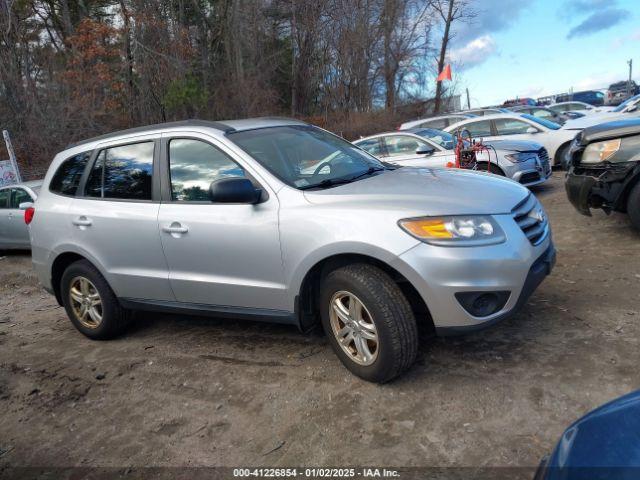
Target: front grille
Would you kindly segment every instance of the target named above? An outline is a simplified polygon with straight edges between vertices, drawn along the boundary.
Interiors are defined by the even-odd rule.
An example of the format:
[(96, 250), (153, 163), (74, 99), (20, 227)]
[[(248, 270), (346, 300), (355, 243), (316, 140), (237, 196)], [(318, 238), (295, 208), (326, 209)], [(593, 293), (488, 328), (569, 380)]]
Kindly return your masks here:
[(543, 172), (547, 173), (549, 172), (551, 168), (550, 166), (548, 153), (546, 149), (545, 148), (541, 148), (537, 153), (542, 167), (543, 168)]
[(533, 245), (538, 245), (543, 241), (547, 234), (548, 230), (548, 221), (545, 213), (534, 195), (530, 193), (527, 197), (514, 208), (512, 212), (514, 219), (525, 235)]

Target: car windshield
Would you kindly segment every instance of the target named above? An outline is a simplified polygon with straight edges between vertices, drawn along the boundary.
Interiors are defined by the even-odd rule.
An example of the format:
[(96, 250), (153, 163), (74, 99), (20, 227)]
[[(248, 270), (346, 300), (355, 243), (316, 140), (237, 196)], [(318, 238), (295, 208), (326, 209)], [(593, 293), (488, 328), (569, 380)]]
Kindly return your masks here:
[(413, 132), (417, 135), (430, 140), (435, 143), (448, 150), (452, 150), (455, 146), (455, 139), (450, 133), (435, 129), (427, 128), (423, 128), (425, 129), (420, 129)]
[(538, 117), (528, 114), (522, 114), (523, 117), (534, 122), (546, 127), (547, 128), (553, 130), (557, 130), (561, 128), (561, 126), (554, 122)]
[(616, 112), (620, 112), (622, 111), (631, 104), (634, 103), (640, 99), (640, 94), (632, 97), (631, 97), (619, 105), (612, 111)]
[(374, 157), (352, 144), (336, 136), (316, 127), (303, 125), (304, 126), (280, 126), (228, 133), (228, 138), (236, 144), (283, 182), (298, 189), (323, 188), (353, 181), (386, 169), (382, 163)]

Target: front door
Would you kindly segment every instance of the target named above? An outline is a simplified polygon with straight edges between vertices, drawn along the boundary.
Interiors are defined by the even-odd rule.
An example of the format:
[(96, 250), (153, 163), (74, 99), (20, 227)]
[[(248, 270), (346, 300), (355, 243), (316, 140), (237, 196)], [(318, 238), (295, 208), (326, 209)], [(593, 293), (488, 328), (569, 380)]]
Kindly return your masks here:
[(159, 232), (169, 268), (169, 279), (176, 299), (180, 302), (218, 307), (242, 307), (281, 310), (286, 303), (278, 225), (278, 198), (271, 192), (263, 192), (263, 200), (257, 204), (234, 204), (212, 203), (209, 198), (209, 187), (212, 182), (223, 177), (241, 176), (251, 179), (258, 188), (262, 188), (239, 162), (232, 158), (233, 154), (215, 140), (205, 135), (195, 133), (187, 135), (164, 135), (163, 171), (165, 188), (158, 218)]
[[(385, 161), (403, 166), (416, 167), (439, 168), (445, 167), (447, 162), (451, 160), (450, 156), (444, 155), (440, 153), (438, 148), (432, 145), (427, 142), (410, 135), (405, 135), (397, 134), (383, 137), (385, 148)], [(420, 153), (422, 154), (415, 153), (422, 148), (428, 148), (433, 149), (433, 152), (428, 154)]]
[(7, 217), (10, 220), (7, 222), (8, 230), (8, 235), (9, 241), (17, 247), (24, 248), (29, 248), (30, 244), (29, 233), (28, 228), (24, 220), (24, 211), (19, 209), (19, 204), (27, 202), (33, 202), (34, 200), (27, 191), (21, 188), (12, 188), (10, 202)]

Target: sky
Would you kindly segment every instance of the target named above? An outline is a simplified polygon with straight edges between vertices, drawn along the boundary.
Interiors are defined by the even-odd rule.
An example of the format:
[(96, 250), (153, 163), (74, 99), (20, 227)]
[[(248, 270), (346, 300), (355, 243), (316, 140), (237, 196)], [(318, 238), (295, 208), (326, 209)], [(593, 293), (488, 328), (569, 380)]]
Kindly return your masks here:
[(469, 87), (472, 107), (500, 104), (507, 99), (518, 97), (537, 97), (550, 94), (608, 87), (611, 83), (629, 78), (627, 60), (633, 59), (633, 78), (640, 84), (640, 14), (638, 10), (639, 0), (476, 0), (473, 4), (478, 14), (471, 24), (458, 27), (449, 54), (452, 65), (454, 81), (459, 92)]

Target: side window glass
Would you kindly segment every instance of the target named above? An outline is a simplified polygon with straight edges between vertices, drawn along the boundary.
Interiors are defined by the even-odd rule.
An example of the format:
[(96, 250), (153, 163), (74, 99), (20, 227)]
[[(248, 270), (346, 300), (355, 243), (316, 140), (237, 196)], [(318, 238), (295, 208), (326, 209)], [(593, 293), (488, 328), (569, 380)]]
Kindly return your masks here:
[(491, 122), (488, 120), (481, 121), (470, 123), (459, 128), (461, 129), (465, 129), (469, 131), (472, 137), (484, 137), (492, 135), (491, 128)]
[(169, 163), (172, 200), (185, 202), (194, 201), (209, 201), (209, 187), (213, 181), (226, 177), (245, 177), (245, 171), (226, 154), (212, 145), (203, 141), (192, 139), (172, 139), (169, 143)]
[(528, 123), (518, 120), (510, 119), (506, 119), (496, 119), (495, 122), (497, 134), (500, 135), (526, 134), (529, 127), (532, 127)]
[(49, 186), (49, 191), (56, 193), (73, 196), (75, 195), (81, 178), (92, 152), (84, 152), (64, 160), (54, 175)]
[(103, 149), (98, 155), (87, 180), (85, 188), (85, 196), (89, 197), (102, 198), (102, 193), (103, 172), (105, 152)]
[(432, 120), (424, 122), (419, 125), (419, 127), (425, 128), (444, 129), (448, 124), (446, 119), (434, 119), (436, 120)]
[(87, 196), (115, 199), (146, 200), (151, 200), (154, 142), (144, 142), (134, 144), (112, 147), (101, 151), (90, 173), (85, 191)]
[(401, 135), (396, 135), (394, 136), (389, 136), (384, 138), (387, 152), (390, 157), (399, 156), (405, 156), (414, 155), (420, 146), (425, 144), (419, 140), (412, 137)]
[(382, 153), (378, 137), (373, 139), (365, 140), (356, 145), (371, 154), (375, 156), (382, 156)]
[(33, 200), (29, 194), (25, 190), (20, 188), (15, 188), (17, 189), (13, 189), (13, 192), (10, 204), (10, 208), (14, 209), (18, 209), (20, 204), (24, 202), (32, 202)]
[(4, 190), (0, 190), (0, 209), (5, 209), (9, 207), (9, 201), (11, 189), (4, 189)]

